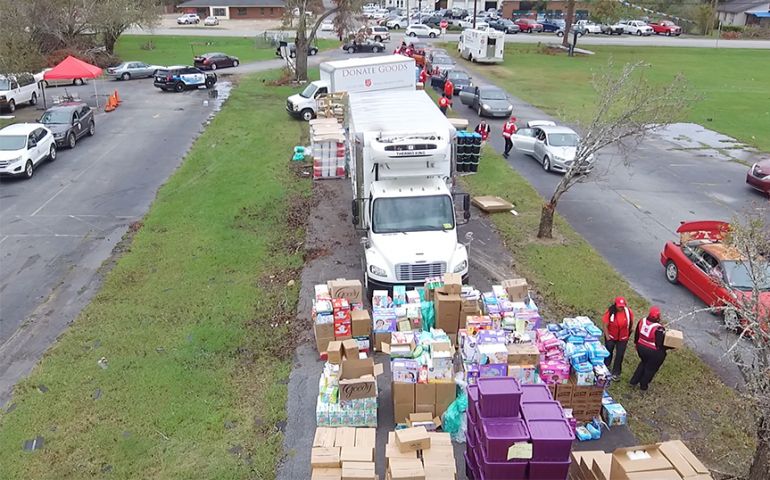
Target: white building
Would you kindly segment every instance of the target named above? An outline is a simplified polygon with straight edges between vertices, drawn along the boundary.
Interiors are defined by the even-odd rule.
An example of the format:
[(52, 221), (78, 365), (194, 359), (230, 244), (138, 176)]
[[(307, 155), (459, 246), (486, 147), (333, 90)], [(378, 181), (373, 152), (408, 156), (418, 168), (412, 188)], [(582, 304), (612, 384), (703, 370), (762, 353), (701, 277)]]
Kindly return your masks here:
[(717, 18), (725, 25), (742, 26), (755, 24), (759, 24), (763, 18), (768, 18), (770, 15), (770, 2), (766, 1), (748, 0), (730, 0), (717, 6)]

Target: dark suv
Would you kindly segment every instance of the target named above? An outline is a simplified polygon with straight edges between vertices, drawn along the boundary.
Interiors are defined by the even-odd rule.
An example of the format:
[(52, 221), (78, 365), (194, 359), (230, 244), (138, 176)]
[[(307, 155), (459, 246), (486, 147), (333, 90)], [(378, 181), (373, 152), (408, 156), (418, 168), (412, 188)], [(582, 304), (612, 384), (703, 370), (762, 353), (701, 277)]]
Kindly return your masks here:
[(70, 102), (57, 105), (50, 108), (40, 117), (39, 122), (44, 125), (50, 130), (54, 137), (57, 147), (65, 147), (74, 148), (78, 139), (86, 135), (93, 136), (95, 132), (95, 127), (93, 111), (88, 105), (82, 102)]
[[(276, 49), (276, 56), (282, 57), (281, 47), (286, 47), (288, 53), (291, 58), (296, 57), (296, 44), (292, 42), (288, 43), (284, 41), (280, 41)], [(308, 48), (308, 56), (315, 56), (318, 52), (318, 47), (311, 45)]]
[(187, 89), (203, 87), (211, 88), (217, 83), (217, 76), (213, 73), (207, 73), (197, 68), (189, 66), (178, 66), (158, 69), (154, 77), (154, 86), (166, 91), (172, 90), (177, 92), (181, 92)]

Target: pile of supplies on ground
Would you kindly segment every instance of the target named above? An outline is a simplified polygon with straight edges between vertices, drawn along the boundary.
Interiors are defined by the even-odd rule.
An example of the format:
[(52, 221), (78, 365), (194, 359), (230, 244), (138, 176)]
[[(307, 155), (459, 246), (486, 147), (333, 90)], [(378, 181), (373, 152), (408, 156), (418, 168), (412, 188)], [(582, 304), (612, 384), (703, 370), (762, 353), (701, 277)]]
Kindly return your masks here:
[(375, 480), (375, 463), (376, 429), (372, 428), (350, 428), (346, 427), (334, 428), (318, 427), (315, 433), (311, 455), (311, 467), (312, 471), (311, 480)]
[(314, 287), (313, 307), (311, 313), (317, 348), (322, 359), (326, 358), (329, 343), (334, 341), (355, 340), (360, 351), (367, 353), (370, 349), (370, 338), (372, 321), (362, 302), (362, 286), (359, 280), (336, 279)]
[(310, 129), (311, 151), (313, 159), (313, 179), (337, 179), (346, 177), (346, 156), (345, 133), (342, 127), (334, 118), (329, 119), (315, 119), (310, 121)]
[(453, 449), (449, 433), (430, 432), (422, 425), (389, 432), (388, 442), (385, 453), (386, 461), (386, 480), (454, 480), (456, 476), (456, 467)]

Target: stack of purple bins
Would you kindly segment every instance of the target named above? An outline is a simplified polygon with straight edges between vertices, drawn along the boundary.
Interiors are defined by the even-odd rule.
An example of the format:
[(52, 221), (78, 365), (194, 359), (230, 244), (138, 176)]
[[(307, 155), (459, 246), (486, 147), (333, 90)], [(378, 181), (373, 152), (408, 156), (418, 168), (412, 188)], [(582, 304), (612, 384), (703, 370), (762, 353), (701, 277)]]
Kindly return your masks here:
[[(559, 403), (553, 400), (546, 384), (520, 385), (516, 379), (511, 377), (480, 378), (477, 385), (468, 387), (467, 429), (466, 436), (467, 446), (465, 454), (466, 474), (470, 480), (561, 480), (567, 478), (570, 462), (570, 455), (574, 434)], [(532, 459), (507, 460), (508, 449), (513, 443), (528, 442), (532, 444)]]

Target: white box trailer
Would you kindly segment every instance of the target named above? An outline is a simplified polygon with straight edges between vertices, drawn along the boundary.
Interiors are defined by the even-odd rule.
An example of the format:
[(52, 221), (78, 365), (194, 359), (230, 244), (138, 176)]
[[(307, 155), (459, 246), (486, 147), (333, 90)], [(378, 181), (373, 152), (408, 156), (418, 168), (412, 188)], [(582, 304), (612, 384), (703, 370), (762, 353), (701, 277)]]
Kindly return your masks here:
[(415, 59), (401, 55), (387, 55), (381, 56), (349, 59), (337, 61), (324, 62), (320, 64), (320, 80), (309, 83), (303, 92), (290, 96), (287, 100), (287, 111), (292, 115), (307, 121), (315, 117), (316, 113), (316, 99), (331, 93), (344, 91), (349, 93), (390, 90), (416, 90), (416, 66)]
[(498, 63), (503, 62), (505, 37), (505, 33), (500, 31), (489, 28), (490, 29), (467, 29), (462, 31), (460, 37), (458, 44), (458, 51), (461, 57), (473, 62), (484, 63)]
[(352, 210), (354, 225), (366, 231), (364, 265), (367, 288), (389, 288), (395, 285), (420, 285), (426, 278), (449, 272), (458, 273), (468, 279), (468, 256), (466, 247), (457, 240), (457, 224), (466, 222), (470, 216), (470, 198), (463, 193), (463, 219), (458, 222), (453, 201), (453, 165), (456, 130), (424, 91), (406, 91), (402, 90), (373, 93), (354, 93), (349, 96), (348, 139), (351, 158), (349, 166), (353, 190)]

